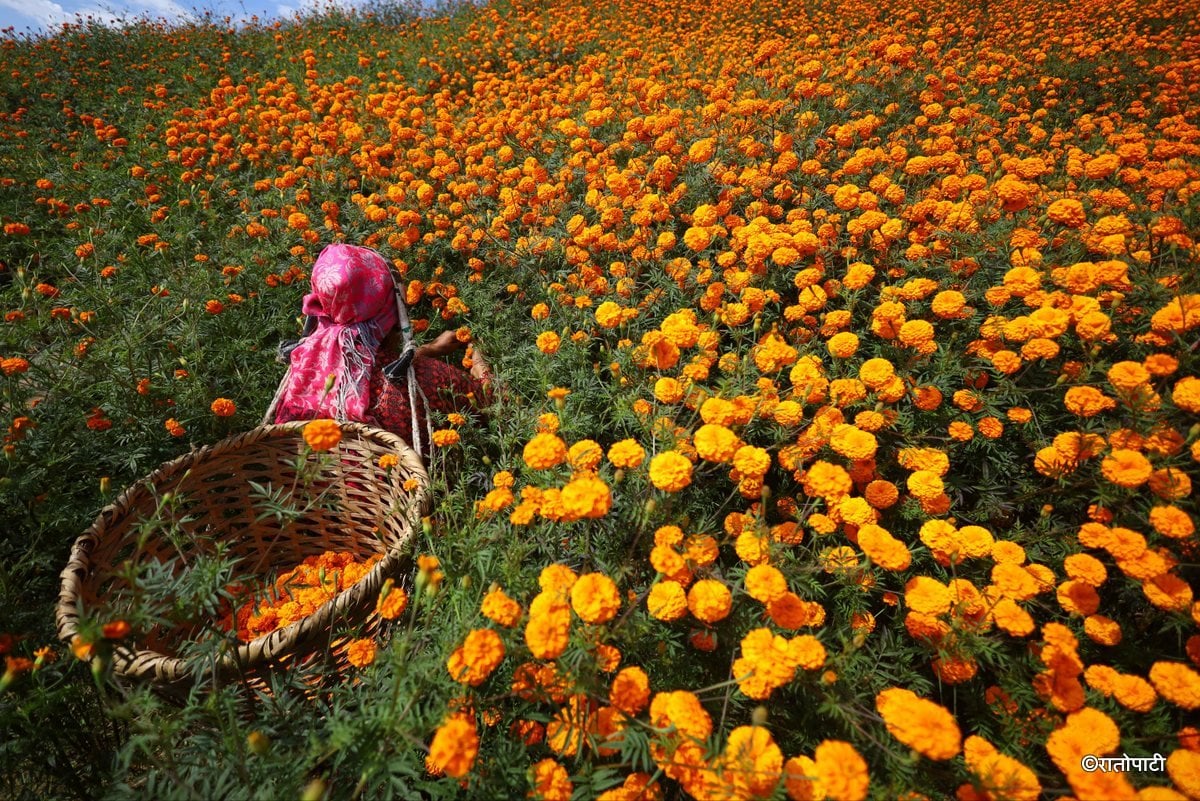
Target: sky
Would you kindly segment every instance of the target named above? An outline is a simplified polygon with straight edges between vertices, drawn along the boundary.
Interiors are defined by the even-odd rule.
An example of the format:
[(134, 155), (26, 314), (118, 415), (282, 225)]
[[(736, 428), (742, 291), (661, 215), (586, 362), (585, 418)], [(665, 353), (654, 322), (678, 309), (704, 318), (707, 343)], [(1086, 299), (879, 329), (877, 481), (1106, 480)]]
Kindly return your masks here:
[(118, 25), (122, 19), (142, 17), (172, 21), (185, 21), (208, 9), (218, 19), (248, 20), (256, 15), (262, 20), (292, 17), (296, 12), (327, 8), (333, 4), (347, 8), (365, 4), (364, 0), (261, 0), (0, 0), (0, 30), (12, 28), (8, 35), (47, 32), (66, 22), (77, 22), (86, 17)]

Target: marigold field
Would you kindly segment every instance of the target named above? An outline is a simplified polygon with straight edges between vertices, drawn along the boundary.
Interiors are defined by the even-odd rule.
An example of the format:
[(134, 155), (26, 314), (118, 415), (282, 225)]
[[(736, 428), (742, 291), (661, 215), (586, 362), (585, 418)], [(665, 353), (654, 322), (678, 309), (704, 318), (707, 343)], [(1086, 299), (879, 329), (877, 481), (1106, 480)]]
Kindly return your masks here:
[[(1200, 799), (1200, 573), (1194, 483), (1200, 477), (1200, 8), (1193, 0), (976, 2), (589, 0), (576, 4), (498, 0), (420, 16), (395, 5), (238, 27), (211, 17), (189, 25), (82, 26), (0, 39), (0, 425), (6, 427), (0, 464), (0, 797), (94, 798), (868, 799)], [(71, 544), (115, 495), (171, 458), (257, 425), (282, 375), (275, 344), (298, 334), (308, 268), (326, 242), (370, 244), (393, 262), (421, 338), (456, 329), (490, 356), (501, 388), (485, 420), (437, 419), (436, 508), (415, 533), (412, 568), (378, 598), (379, 633), (347, 626), (348, 666), (283, 670), (269, 689), (201, 685), (180, 705), (112, 676), (112, 649), (137, 643), (160, 614), (212, 618), (214, 649), (239, 641), (215, 619), (237, 565), (154, 574), (129, 608), (86, 608), (80, 640), (58, 641), (53, 608)], [(366, 571), (333, 553), (309, 569), (323, 593), (327, 566)], [(245, 638), (266, 629), (248, 606), (236, 618)], [(339, 447), (337, 429), (316, 431), (322, 449)]]

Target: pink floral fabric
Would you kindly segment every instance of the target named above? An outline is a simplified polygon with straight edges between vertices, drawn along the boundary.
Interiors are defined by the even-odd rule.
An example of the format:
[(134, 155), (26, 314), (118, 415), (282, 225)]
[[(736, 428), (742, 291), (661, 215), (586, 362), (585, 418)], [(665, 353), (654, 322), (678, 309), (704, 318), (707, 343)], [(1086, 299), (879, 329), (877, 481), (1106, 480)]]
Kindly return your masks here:
[[(291, 352), (289, 376), (277, 407), (276, 422), (330, 417), (334, 419), (371, 423), (370, 384), (380, 343), (397, 323), (395, 289), (391, 268), (379, 253), (367, 248), (343, 244), (331, 244), (322, 251), (313, 266), (311, 277), (311, 292), (303, 300), (303, 312), (316, 318), (318, 327)], [(333, 386), (326, 393), (326, 382), (332, 374)]]

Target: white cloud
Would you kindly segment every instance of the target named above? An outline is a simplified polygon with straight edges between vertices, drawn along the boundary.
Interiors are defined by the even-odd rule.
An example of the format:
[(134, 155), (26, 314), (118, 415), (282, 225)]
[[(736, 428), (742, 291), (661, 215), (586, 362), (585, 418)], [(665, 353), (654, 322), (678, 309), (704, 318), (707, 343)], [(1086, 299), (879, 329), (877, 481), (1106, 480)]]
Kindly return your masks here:
[(120, 26), (138, 18), (163, 19), (170, 21), (181, 21), (192, 19), (196, 16), (174, 0), (116, 0), (111, 3), (87, 3), (68, 8), (53, 0), (0, 0), (0, 9), (5, 9), (34, 20), (44, 29), (54, 29), (65, 23), (79, 23), (88, 20), (111, 26)]

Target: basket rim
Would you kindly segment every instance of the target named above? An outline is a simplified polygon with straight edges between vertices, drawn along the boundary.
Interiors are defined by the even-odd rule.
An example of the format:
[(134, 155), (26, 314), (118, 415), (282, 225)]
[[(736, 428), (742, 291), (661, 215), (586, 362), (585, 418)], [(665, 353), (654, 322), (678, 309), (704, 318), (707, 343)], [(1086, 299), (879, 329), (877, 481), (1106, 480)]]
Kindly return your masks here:
[[(399, 546), (385, 546), (383, 557), (353, 585), (329, 599), (308, 616), (247, 642), (239, 642), (237, 649), (222, 653), (214, 667), (217, 672), (227, 674), (241, 670), (250, 670), (272, 661), (308, 631), (328, 628), (347, 608), (362, 602), (363, 589), (371, 585), (383, 586), (385, 572), (390, 574), (408, 554), (417, 522), (431, 507), (430, 478), (419, 455), (404, 439), (387, 430), (362, 423), (342, 421), (340, 425), (344, 439), (349, 435), (358, 439), (377, 441), (389, 448), (420, 483), (411, 495), (405, 512), (410, 534)], [(67, 565), (62, 572), (56, 618), (59, 639), (68, 643), (79, 633), (77, 623), (81, 609), (80, 592), (84, 579), (92, 572), (91, 554), (113, 524), (125, 518), (133, 501), (144, 495), (153, 495), (160, 483), (183, 473), (196, 464), (217, 458), (229, 452), (253, 446), (265, 440), (295, 435), (310, 421), (303, 420), (260, 426), (193, 449), (163, 464), (146, 476), (133, 482), (99, 513), (90, 526), (73, 543)], [(187, 660), (144, 647), (134, 648), (119, 644), (113, 649), (114, 663), (118, 668), (138, 660), (154, 666), (155, 675), (171, 675), (176, 680), (187, 678), (192, 673)]]

